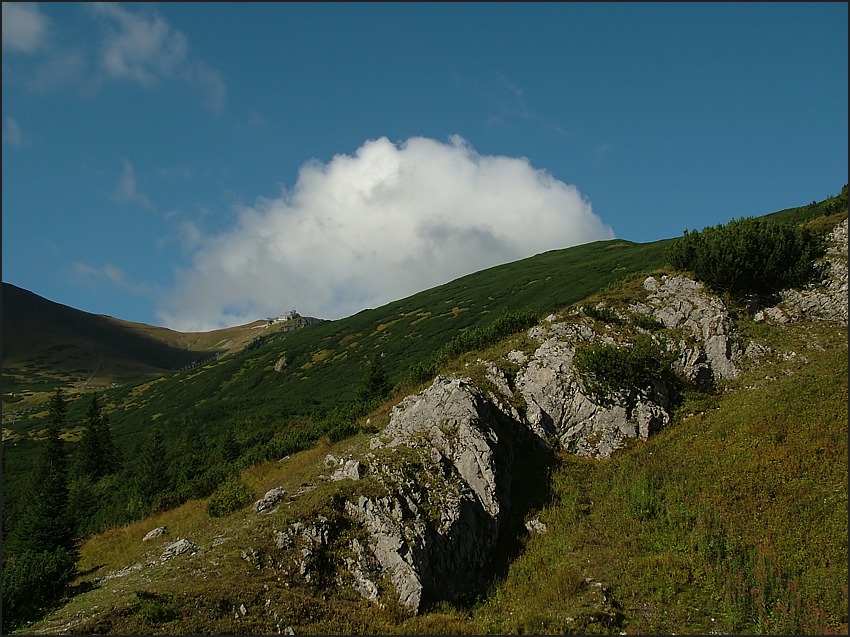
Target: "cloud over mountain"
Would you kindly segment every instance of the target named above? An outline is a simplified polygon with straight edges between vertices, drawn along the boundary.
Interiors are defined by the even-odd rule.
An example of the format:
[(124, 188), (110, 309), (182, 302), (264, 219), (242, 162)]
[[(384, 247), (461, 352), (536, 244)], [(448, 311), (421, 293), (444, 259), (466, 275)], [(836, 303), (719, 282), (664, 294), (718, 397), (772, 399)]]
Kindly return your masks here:
[(244, 323), (296, 307), (302, 314), (336, 319), (433, 287), (468, 273), (547, 251), (614, 237), (612, 229), (593, 213), (590, 203), (573, 187), (534, 167), (524, 158), (479, 155), (466, 141), (456, 135), (446, 143), (417, 136), (397, 145), (386, 138), (367, 141), (352, 155), (336, 155), (329, 163), (310, 162), (301, 167), (295, 186), (274, 199), (259, 199), (254, 205), (239, 208), (234, 226), (216, 235), (204, 235), (192, 227), (192, 266), (177, 272), (175, 288), (162, 299), (158, 315), (165, 325), (184, 331), (203, 330)]

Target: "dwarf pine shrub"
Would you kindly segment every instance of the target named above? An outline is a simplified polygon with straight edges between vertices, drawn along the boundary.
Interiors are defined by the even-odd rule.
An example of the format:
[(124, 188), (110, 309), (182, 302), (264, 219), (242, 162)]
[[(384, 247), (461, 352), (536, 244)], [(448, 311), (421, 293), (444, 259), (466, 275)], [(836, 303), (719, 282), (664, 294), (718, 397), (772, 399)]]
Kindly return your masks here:
[(790, 287), (798, 287), (810, 281), (816, 273), (815, 260), (825, 252), (824, 240), (804, 226), (777, 222), (759, 218), (747, 217), (698, 231), (685, 231), (683, 236), (673, 243), (666, 254), (667, 261), (674, 268), (693, 272), (696, 278), (718, 292), (727, 292), (741, 296), (746, 294), (769, 295)]
[(601, 404), (610, 402), (618, 392), (629, 394), (649, 387), (655, 380), (667, 379), (672, 376), (672, 364), (676, 354), (667, 351), (647, 334), (637, 336), (632, 345), (614, 345), (602, 343), (588, 344), (577, 348), (574, 359), (574, 365), (584, 391), (591, 399)]
[(251, 489), (246, 485), (235, 478), (231, 477), (224, 481), (216, 490), (209, 499), (207, 506), (207, 513), (212, 517), (223, 517), (238, 510), (250, 502), (253, 496)]

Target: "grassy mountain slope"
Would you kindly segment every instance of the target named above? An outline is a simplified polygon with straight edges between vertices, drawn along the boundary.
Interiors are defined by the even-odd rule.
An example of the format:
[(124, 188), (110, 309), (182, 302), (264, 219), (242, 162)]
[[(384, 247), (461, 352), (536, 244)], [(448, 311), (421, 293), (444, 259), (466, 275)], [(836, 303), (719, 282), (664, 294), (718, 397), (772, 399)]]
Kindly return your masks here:
[[(687, 393), (668, 428), (643, 443), (637, 442), (604, 461), (562, 456), (543, 506), (531, 514), (547, 525), (547, 533), (525, 536), (521, 554), (489, 584), (477, 601), (456, 605), (443, 603), (414, 618), (390, 604), (380, 609), (355, 595), (327, 595), (321, 585), (281, 571), (275, 564), (274, 531), (310, 512), (317, 514), (344, 484), (318, 481), (323, 455), (368, 447), (368, 432), (331, 444), (327, 440), (282, 462), (261, 463), (240, 475), (256, 497), (278, 484), (295, 493), (303, 483), (318, 483), (274, 518), (258, 516), (245, 509), (212, 521), (204, 512), (206, 500), (193, 500), (143, 521), (95, 535), (82, 545), (77, 594), (63, 607), (28, 630), (38, 632), (182, 634), (272, 634), (291, 626), (296, 634), (698, 634), (731, 633), (826, 634), (847, 632), (847, 376), (847, 327), (810, 321), (788, 326), (757, 324), (741, 313), (738, 326), (744, 338), (769, 346), (772, 353), (711, 393)], [(188, 536), (201, 547), (197, 555), (155, 567), (144, 566), (155, 559), (166, 542)], [(463, 372), (465, 362), (519, 346), (521, 334), (452, 362), (447, 372)], [(148, 529), (165, 524), (171, 539), (148, 543), (140, 541)], [(143, 565), (117, 578), (97, 583), (95, 578), (136, 565)], [(398, 397), (383, 404), (371, 417), (381, 421)], [(611, 287), (605, 294), (614, 298), (623, 291)]]
[[(347, 318), (318, 324), (293, 332), (254, 331), (260, 335), (241, 341), (244, 347), (205, 366), (103, 388), (104, 404), (119, 446), (132, 453), (146, 438), (155, 421), (172, 440), (187, 434), (187, 428), (200, 427), (208, 441), (231, 431), (243, 449), (305, 432), (304, 416), (315, 419), (335, 407), (345, 406), (354, 398), (368, 359), (380, 356), (392, 384), (403, 383), (412, 365), (429, 361), (434, 352), (464, 330), (488, 323), (504, 312), (527, 310), (544, 315), (556, 308), (578, 300), (629, 275), (660, 266), (669, 239), (643, 245), (615, 239), (550, 252), (478, 272), (375, 309), (365, 310)], [(41, 393), (39, 404), (28, 404), (26, 409), (4, 408), (4, 437), (12, 443), (5, 455), (4, 490), (12, 501), (34, 453), (46, 419), (46, 393)], [(171, 338), (166, 351), (177, 353), (177, 346), (215, 349), (226, 330), (205, 334), (206, 343), (162, 328), (148, 328), (159, 338)], [(87, 403), (82, 397), (70, 403), (68, 440), (77, 440)], [(11, 358), (8, 371), (4, 352), (4, 399), (7, 399), (6, 374), (15, 374)], [(120, 360), (132, 360), (127, 350), (120, 352)], [(61, 333), (61, 329), (52, 323), (46, 329)]]
[[(146, 572), (79, 595), (42, 628), (67, 623), (78, 610), (85, 621), (74, 630), (120, 632), (274, 632), (278, 624), (298, 626), (297, 632), (603, 632), (624, 626), (646, 632), (713, 627), (708, 612), (728, 630), (755, 629), (763, 621), (732, 586), (739, 571), (754, 581), (768, 569), (759, 553), (793, 546), (797, 561), (785, 562), (776, 587), (800, 586), (812, 552), (799, 547), (800, 531), (821, 520), (829, 525), (829, 535), (818, 536), (819, 549), (829, 554), (818, 585), (835, 598), (836, 582), (846, 574), (846, 331), (805, 327), (814, 340), (777, 333), (766, 335), (782, 349), (807, 350), (808, 368), (793, 360), (777, 361), (776, 384), (759, 382), (759, 370), (713, 397), (695, 396), (685, 402), (668, 434), (598, 465), (566, 458), (553, 480), (551, 502), (539, 515), (558, 532), (528, 539), (527, 550), (476, 606), (438, 608), (421, 618), (407, 619), (396, 608), (378, 610), (359, 599), (326, 600), (315, 590), (250, 565), (235, 552), (214, 566)], [(293, 491), (315, 477), (317, 459), (338, 446), (368, 444), (369, 428), (332, 446), (327, 438), (317, 447), (292, 456), (292, 462), (251, 464), (266, 459), (256, 449), (286, 454), (288, 440), (300, 439), (302, 449), (329, 432), (321, 427), (324, 414), (353, 400), (367, 360), (380, 356), (397, 393), (371, 415), (373, 428), (386, 420), (390, 404), (417, 387), (405, 379), (412, 365), (424, 362), (461, 331), (486, 325), (505, 311), (530, 310), (541, 316), (604, 291), (616, 298), (619, 283), (661, 269), (669, 240), (642, 245), (616, 240), (550, 252), (474, 274), (378, 308), (295, 332), (265, 335), (203, 367), (104, 389), (105, 405), (120, 447), (133, 459), (155, 423), (165, 431), (175, 473), (191, 451), (200, 463), (216, 462), (215, 444), (230, 434), (247, 463), (218, 466), (220, 476), (247, 465), (242, 477), (258, 495), (280, 483)], [(152, 550), (139, 539), (149, 529), (166, 522), (174, 535), (191, 533), (210, 544), (221, 534), (243, 549), (268, 544), (272, 529), (247, 525), (243, 512), (215, 522), (206, 518), (202, 496), (173, 509), (92, 537), (83, 546), (79, 592), (91, 587), (93, 578), (130, 565)], [(12, 445), (4, 444), (4, 517), (36, 448), (45, 414), (37, 409), (10, 426)], [(751, 503), (789, 502), (799, 494), (792, 478), (817, 465), (824, 486), (806, 483), (816, 497), (791, 510), (797, 522), (778, 509), (750, 524)], [(617, 608), (610, 626), (582, 605), (597, 589), (585, 579), (616, 586)], [(833, 600), (827, 604), (828, 623), (813, 609), (807, 619), (812, 626), (847, 627)], [(814, 392), (821, 400), (797, 400), (786, 413), (779, 397), (789, 390), (785, 376), (798, 382), (796, 392)], [(86, 401), (77, 399), (70, 406), (68, 440), (76, 440)], [(774, 437), (783, 452), (763, 457), (759, 429), (778, 431)], [(743, 562), (725, 566), (716, 547), (739, 547)], [(319, 510), (330, 493), (318, 489), (301, 503)], [(750, 411), (745, 403), (771, 387), (780, 387)], [(266, 598), (275, 598), (277, 617), (258, 611)], [(784, 477), (766, 485), (752, 479), (772, 471)], [(233, 611), (242, 603), (258, 610), (236, 619)], [(810, 212), (802, 208), (781, 212), (789, 221)], [(710, 460), (722, 451), (735, 460), (732, 466)], [(117, 610), (102, 616), (89, 612), (92, 604)], [(729, 507), (719, 525), (711, 513), (727, 503)], [(789, 433), (796, 422), (815, 423), (803, 432)], [(680, 613), (669, 611), (673, 600), (688, 600)], [(718, 492), (717, 476), (724, 471), (732, 476)], [(112, 484), (133, 479), (134, 464)], [(834, 564), (843, 547), (845, 571)], [(714, 427), (718, 439), (699, 436)], [(726, 501), (726, 493), (753, 495)], [(633, 574), (649, 572), (657, 581)], [(827, 598), (813, 591), (817, 604)], [(836, 505), (844, 517), (831, 516)]]
[[(86, 516), (87, 531), (127, 522), (151, 510), (151, 503), (140, 503), (132, 491), (141, 467), (141, 452), (155, 424), (164, 434), (168, 451), (170, 492), (152, 507), (170, 506), (189, 497), (207, 496), (236, 467), (283, 455), (308, 446), (327, 432), (321, 419), (329, 410), (350, 403), (363, 377), (365, 360), (380, 354), (392, 383), (403, 384), (410, 366), (428, 361), (437, 350), (463, 330), (484, 324), (506, 311), (521, 309), (544, 313), (661, 262), (667, 241), (643, 245), (613, 240), (556, 251), (480, 272), (379, 308), (363, 311), (349, 318), (283, 334), (266, 334), (239, 351), (202, 367), (102, 389), (103, 404), (125, 462), (124, 471), (114, 481), (88, 496), (100, 509)], [(4, 408), (3, 483), (5, 520), (13, 520), (26, 504), (22, 499), (24, 485), (46, 427), (46, 402), (19, 410)], [(73, 443), (80, 439), (88, 398), (72, 395), (64, 438)], [(230, 437), (240, 453), (236, 463), (222, 460), (222, 446)]]

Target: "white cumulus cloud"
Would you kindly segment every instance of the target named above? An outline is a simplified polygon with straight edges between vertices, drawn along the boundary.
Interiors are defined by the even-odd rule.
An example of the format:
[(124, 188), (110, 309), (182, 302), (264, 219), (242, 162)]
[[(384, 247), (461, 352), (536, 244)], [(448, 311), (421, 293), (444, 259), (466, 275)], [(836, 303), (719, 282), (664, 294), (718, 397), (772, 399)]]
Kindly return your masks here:
[(108, 31), (103, 43), (102, 62), (104, 70), (112, 77), (134, 80), (149, 87), (164, 79), (178, 79), (196, 87), (205, 93), (208, 106), (217, 112), (223, 107), (226, 91), (224, 81), (218, 73), (207, 66), (202, 60), (189, 57), (187, 37), (179, 30), (174, 28), (161, 16), (154, 12), (145, 14), (128, 10), (115, 3), (95, 3), (92, 7), (94, 12), (105, 20)]
[(526, 158), (480, 155), (457, 135), (447, 143), (417, 136), (397, 145), (385, 138), (367, 141), (352, 155), (336, 155), (329, 163), (309, 162), (301, 168), (295, 186), (277, 198), (259, 200), (252, 206), (239, 207), (235, 224), (227, 231), (211, 236), (192, 234), (192, 267), (177, 271), (175, 289), (162, 302), (158, 316), (167, 326), (184, 331), (199, 331), (246, 323), (296, 307), (301, 314), (335, 320), (425, 290), (469, 273), (550, 250), (613, 237), (613, 230), (600, 219), (577, 189), (532, 166)]
[(47, 34), (48, 21), (36, 3), (10, 2), (2, 2), (2, 48), (10, 50), (31, 53), (38, 49), (44, 42)]

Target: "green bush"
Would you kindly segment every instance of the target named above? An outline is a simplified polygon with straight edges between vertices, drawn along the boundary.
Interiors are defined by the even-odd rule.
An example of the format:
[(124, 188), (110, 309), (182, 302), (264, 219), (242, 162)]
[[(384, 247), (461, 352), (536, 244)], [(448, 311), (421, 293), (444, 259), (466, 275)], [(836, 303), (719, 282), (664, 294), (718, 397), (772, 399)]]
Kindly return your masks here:
[(630, 322), (637, 327), (650, 331), (656, 331), (664, 328), (664, 324), (653, 317), (653, 316), (636, 312), (632, 312), (629, 316)]
[(63, 595), (76, 572), (74, 552), (62, 547), (47, 551), (34, 551), (26, 550), (8, 557), (3, 561), (2, 586), (2, 599), (3, 609), (2, 626), (4, 635), (26, 622), (37, 618), (50, 606), (58, 601)]
[(622, 324), (623, 321), (614, 309), (604, 305), (584, 305), (582, 309), (585, 314), (590, 317), (601, 322), (611, 324)]
[(215, 491), (210, 498), (207, 505), (207, 513), (212, 517), (223, 517), (238, 510), (250, 502), (253, 497), (253, 493), (249, 487), (235, 478), (231, 477), (224, 481)]
[(769, 295), (790, 287), (798, 287), (810, 281), (816, 273), (815, 260), (825, 252), (825, 241), (804, 226), (776, 222), (759, 218), (747, 217), (698, 231), (687, 232), (670, 246), (666, 255), (668, 263), (679, 270), (692, 271), (698, 279), (716, 291), (744, 295), (748, 294)]
[(619, 346), (601, 343), (588, 344), (577, 348), (574, 359), (574, 365), (585, 394), (599, 404), (609, 403), (616, 394), (624, 392), (629, 395), (647, 388), (656, 380), (668, 379), (672, 377), (671, 367), (676, 354), (665, 350), (648, 335), (639, 335), (632, 345)]

